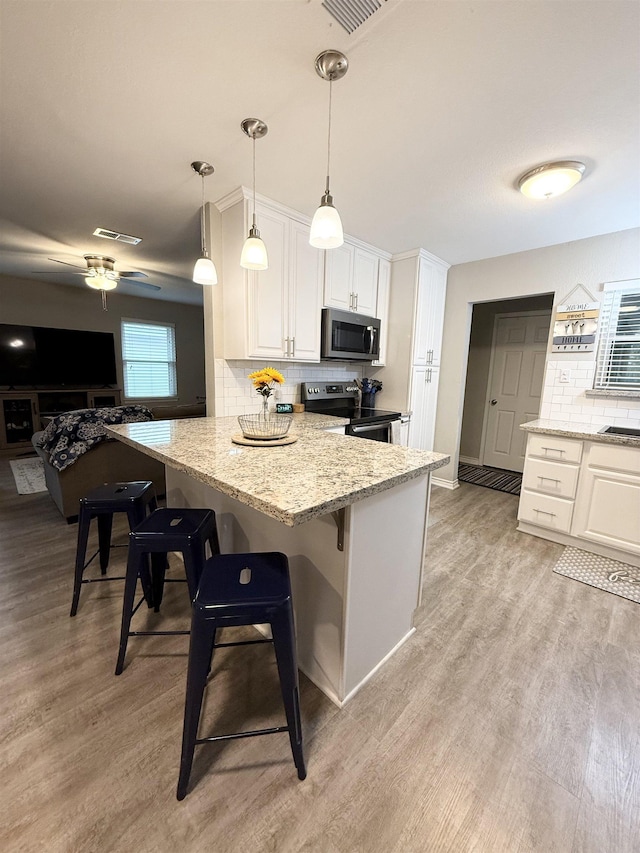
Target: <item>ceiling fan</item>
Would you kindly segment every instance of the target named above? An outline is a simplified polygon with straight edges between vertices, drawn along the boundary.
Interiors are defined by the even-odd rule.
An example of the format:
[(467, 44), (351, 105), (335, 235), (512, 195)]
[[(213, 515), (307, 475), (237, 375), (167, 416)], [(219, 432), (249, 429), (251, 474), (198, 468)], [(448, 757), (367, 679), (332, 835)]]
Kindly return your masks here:
[[(121, 271), (115, 269), (115, 259), (103, 255), (87, 254), (83, 256), (85, 266), (54, 258), (49, 258), (49, 260), (82, 270), (83, 271), (72, 274), (84, 276), (87, 285), (94, 289), (102, 291), (102, 299), (103, 307), (106, 311), (106, 292), (116, 288), (120, 279), (127, 279), (128, 283), (151, 290), (159, 291), (162, 287), (147, 282), (135, 280), (147, 277), (145, 273), (138, 271)], [(38, 271), (38, 274), (59, 274), (57, 271)]]

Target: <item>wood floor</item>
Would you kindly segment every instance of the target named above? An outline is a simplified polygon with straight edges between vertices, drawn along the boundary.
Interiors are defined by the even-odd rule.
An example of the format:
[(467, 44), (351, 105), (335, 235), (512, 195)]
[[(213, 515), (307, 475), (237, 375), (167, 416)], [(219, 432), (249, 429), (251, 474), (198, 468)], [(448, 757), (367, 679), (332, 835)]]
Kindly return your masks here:
[[(303, 677), (301, 686), (308, 778), (299, 783), (284, 734), (198, 748), (189, 796), (179, 804), (175, 797), (180, 748), (187, 637), (131, 639), (123, 676), (115, 677), (122, 583), (85, 585), (77, 617), (69, 619), (76, 528), (63, 522), (48, 495), (17, 496), (7, 460), (0, 460), (0, 729), (2, 734), (0, 848), (4, 851), (163, 853), (209, 851), (220, 853), (467, 853), (636, 853), (640, 848), (640, 699), (639, 605), (551, 573), (562, 547), (515, 532), (517, 497), (468, 484), (453, 492), (434, 488), (424, 593), (414, 637), (344, 709), (340, 711)], [(219, 651), (207, 697), (205, 733), (254, 728), (282, 720), (270, 646)], [(187, 623), (186, 587), (170, 584), (160, 617), (140, 611), (137, 625)], [(124, 549), (114, 554), (114, 568), (122, 568)]]

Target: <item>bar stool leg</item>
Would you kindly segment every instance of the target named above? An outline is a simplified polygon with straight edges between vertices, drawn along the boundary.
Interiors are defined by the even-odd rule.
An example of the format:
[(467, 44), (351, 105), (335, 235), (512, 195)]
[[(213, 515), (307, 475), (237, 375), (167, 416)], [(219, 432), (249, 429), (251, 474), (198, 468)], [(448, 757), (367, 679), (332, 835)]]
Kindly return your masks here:
[(201, 574), (206, 559), (205, 550), (205, 542), (200, 543), (192, 541), (189, 545), (183, 552), (183, 558), (185, 567), (185, 571), (189, 593), (190, 601), (194, 600), (197, 592)]
[[(149, 566), (149, 560), (146, 555), (140, 562), (139, 567), (139, 574), (142, 586), (144, 597), (148, 607), (149, 608), (153, 607), (154, 602), (153, 597), (153, 588), (151, 574)], [(133, 505), (127, 512), (127, 514), (130, 530), (132, 531), (146, 518), (146, 511), (145, 507)]]
[(106, 574), (109, 563), (113, 517), (112, 513), (99, 514), (97, 518), (98, 528), (99, 556), (100, 567), (102, 576)]
[(91, 513), (81, 504), (79, 509), (78, 528), (78, 535), (74, 579), (74, 585), (70, 617), (75, 616), (77, 612), (86, 556), (91, 517)]
[(177, 800), (183, 800), (186, 796), (192, 765), (205, 686), (211, 662), (211, 653), (216, 629), (215, 620), (199, 619), (195, 613), (192, 622), (188, 666), (183, 733), (180, 769), (177, 791)]
[(130, 627), (134, 606), (137, 582), (140, 566), (147, 564), (147, 555), (138, 553), (130, 544), (126, 570), (124, 594), (119, 651), (115, 675), (120, 675), (123, 669)]
[(292, 606), (290, 600), (272, 615), (271, 627), (282, 695), (289, 731), (289, 737), (295, 765), (298, 771), (298, 778), (303, 781), (306, 777), (306, 770), (303, 752), (297, 665), (295, 655), (295, 638)]

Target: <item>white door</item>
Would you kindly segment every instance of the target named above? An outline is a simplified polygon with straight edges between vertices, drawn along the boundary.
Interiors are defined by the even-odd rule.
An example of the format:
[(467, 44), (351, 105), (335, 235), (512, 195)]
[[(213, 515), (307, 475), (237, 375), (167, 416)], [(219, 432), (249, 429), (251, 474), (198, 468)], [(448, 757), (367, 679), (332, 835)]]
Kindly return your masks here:
[(416, 301), (413, 363), (417, 365), (439, 365), (442, 342), (442, 330), (444, 317), (447, 271), (441, 267), (431, 263), (426, 258), (421, 258), (419, 262)]
[(309, 226), (291, 220), (290, 227), (289, 291), (289, 327), (288, 336), (290, 340), (289, 349), (290, 357), (297, 361), (320, 361), (320, 333), (323, 275), (323, 262), (322, 251), (309, 245)]
[(357, 247), (355, 251), (354, 270), (354, 284), (355, 302), (354, 309), (357, 313), (369, 316), (376, 316), (376, 305), (378, 274), (378, 256)]
[(411, 448), (432, 451), (433, 447), (435, 428), (439, 372), (439, 368), (419, 366), (413, 368), (412, 373), (410, 408), (412, 412), (409, 431), (409, 444)]
[(286, 351), (285, 341), (287, 325), (286, 283), (288, 276), (288, 218), (263, 206), (256, 207), (258, 229), (267, 247), (269, 263), (268, 270), (248, 272), (249, 290), (249, 306), (248, 329), (249, 356), (276, 360), (281, 359)]
[(352, 310), (352, 294), (354, 274), (354, 247), (346, 242), (341, 246), (334, 249), (325, 250), (325, 270), (324, 305), (346, 311)]
[(549, 311), (515, 315), (497, 315), (495, 320), (494, 337), (489, 383), (489, 395), (486, 406), (485, 417), (483, 464), (487, 466), (522, 472), (524, 465), (526, 434), (519, 428), (521, 424), (537, 418), (539, 412), (551, 315)]

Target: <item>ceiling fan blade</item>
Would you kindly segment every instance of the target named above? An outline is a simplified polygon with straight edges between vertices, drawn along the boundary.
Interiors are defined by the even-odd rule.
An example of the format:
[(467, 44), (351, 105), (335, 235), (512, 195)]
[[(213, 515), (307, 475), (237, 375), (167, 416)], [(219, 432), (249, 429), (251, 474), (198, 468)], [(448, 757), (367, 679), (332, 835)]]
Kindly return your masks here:
[(131, 280), (127, 280), (126, 283), (139, 287), (151, 290), (158, 291), (162, 289), (161, 287), (153, 284), (141, 281)]
[(50, 275), (58, 275), (56, 276), (65, 275), (76, 275), (87, 276), (87, 271), (82, 272), (70, 273), (66, 273), (63, 271), (50, 271), (52, 270), (45, 271), (39, 270), (41, 271), (30, 271), (34, 274), (43, 275), (43, 274)]
[(147, 274), (140, 271), (118, 271), (120, 278), (148, 278)]
[(52, 258), (48, 258), (48, 260), (52, 261), (66, 265), (78, 268), (79, 269), (86, 269), (86, 264), (81, 265), (68, 262), (58, 259)]

